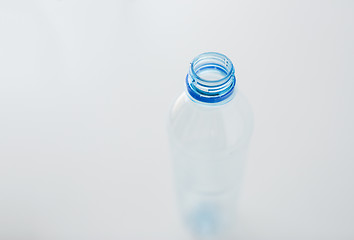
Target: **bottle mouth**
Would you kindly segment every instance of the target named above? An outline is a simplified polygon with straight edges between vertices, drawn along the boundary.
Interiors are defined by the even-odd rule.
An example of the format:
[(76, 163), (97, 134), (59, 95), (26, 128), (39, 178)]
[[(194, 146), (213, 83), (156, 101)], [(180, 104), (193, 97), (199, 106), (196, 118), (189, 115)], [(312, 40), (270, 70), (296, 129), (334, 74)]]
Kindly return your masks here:
[(236, 83), (236, 79), (234, 75), (235, 71), (232, 63), (230, 59), (224, 55), (219, 53), (213, 52), (209, 52), (198, 55), (191, 63), (190, 68), (188, 73), (186, 79), (187, 90), (188, 94), (191, 98), (200, 102), (209, 103), (218, 103), (223, 102), (231, 97), (234, 91), (234, 88)]

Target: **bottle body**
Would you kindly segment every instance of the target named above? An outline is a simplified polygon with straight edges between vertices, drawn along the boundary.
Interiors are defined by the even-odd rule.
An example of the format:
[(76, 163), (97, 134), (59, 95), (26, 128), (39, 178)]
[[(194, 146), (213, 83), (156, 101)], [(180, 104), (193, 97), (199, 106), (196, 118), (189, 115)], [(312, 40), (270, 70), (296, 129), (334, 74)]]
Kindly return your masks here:
[[(225, 89), (223, 93), (228, 95), (224, 98), (219, 98), (223, 94), (211, 95), (214, 100), (205, 99), (211, 96), (195, 89), (195, 79), (190, 80), (191, 88), (182, 93), (171, 108), (168, 125), (171, 154), (173, 159), (177, 194), (181, 212), (185, 222), (190, 230), (198, 236), (213, 236), (218, 237), (232, 229), (237, 198), (247, 155), (247, 150), (253, 127), (252, 111), (245, 97), (236, 87), (223, 80), (222, 84), (215, 84), (215, 79), (224, 79), (223, 75), (219, 76), (215, 75), (215, 68), (212, 68), (212, 78), (207, 79), (208, 72), (199, 73), (207, 84), (201, 83), (202, 88), (212, 83), (212, 89)], [(218, 86), (227, 86), (232, 86), (232, 92), (226, 89)], [(205, 69), (204, 65), (210, 66), (209, 61), (198, 67)], [(216, 64), (222, 65), (228, 62), (223, 60)], [(202, 98), (194, 97), (196, 94), (204, 94)], [(196, 92), (190, 93), (190, 89)]]
[(169, 138), (174, 167), (176, 188), (181, 211), (185, 221), (194, 234), (215, 234), (226, 231), (233, 223), (235, 206), (247, 155), (247, 149), (252, 130), (252, 113), (247, 101), (240, 92), (236, 92), (232, 100), (223, 105), (215, 106), (205, 106), (194, 102), (184, 93), (178, 98), (171, 110), (169, 121)]

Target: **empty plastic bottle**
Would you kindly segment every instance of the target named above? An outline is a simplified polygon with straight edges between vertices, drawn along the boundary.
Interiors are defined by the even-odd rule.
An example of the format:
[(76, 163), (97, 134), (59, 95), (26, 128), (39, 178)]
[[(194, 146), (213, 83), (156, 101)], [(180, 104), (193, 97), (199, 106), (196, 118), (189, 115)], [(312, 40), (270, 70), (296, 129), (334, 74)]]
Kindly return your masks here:
[(213, 236), (217, 238), (230, 232), (233, 227), (235, 207), (248, 146), (253, 127), (252, 111), (246, 99), (237, 88), (234, 67), (229, 58), (222, 54), (213, 52), (207, 52), (198, 56), (191, 62), (189, 70), (185, 80), (186, 88), (173, 105), (170, 113), (168, 126), (171, 151), (174, 162), (177, 194), (181, 212), (188, 227), (196, 236), (209, 238)]

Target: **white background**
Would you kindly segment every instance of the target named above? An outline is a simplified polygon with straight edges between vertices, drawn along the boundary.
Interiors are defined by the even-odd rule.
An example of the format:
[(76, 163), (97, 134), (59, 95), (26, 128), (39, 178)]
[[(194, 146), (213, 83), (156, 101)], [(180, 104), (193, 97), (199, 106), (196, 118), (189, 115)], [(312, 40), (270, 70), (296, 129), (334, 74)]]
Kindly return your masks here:
[(354, 96), (354, 4), (350, 1), (216, 1), (70, 0), (0, 1), (0, 240), (143, 239), (165, 240), (190, 239), (180, 221), (175, 199), (165, 126), (169, 107), (184, 88), (184, 80), (190, 60), (201, 52), (216, 51), (226, 54), (234, 62), (239, 86), (252, 104), (255, 117), (255, 129), (239, 204), (237, 239), (354, 239)]

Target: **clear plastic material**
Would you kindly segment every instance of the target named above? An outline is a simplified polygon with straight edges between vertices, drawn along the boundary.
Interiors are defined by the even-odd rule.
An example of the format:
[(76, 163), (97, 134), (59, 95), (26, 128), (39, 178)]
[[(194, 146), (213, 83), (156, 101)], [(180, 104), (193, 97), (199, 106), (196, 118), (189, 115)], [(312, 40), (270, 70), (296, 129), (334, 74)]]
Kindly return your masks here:
[[(191, 76), (191, 69), (187, 76), (187, 89), (178, 98), (171, 109), (168, 126), (171, 151), (174, 162), (177, 194), (181, 212), (188, 227), (196, 236), (219, 239), (220, 236), (229, 234), (233, 224), (236, 202), (247, 152), (247, 148), (253, 128), (253, 119), (251, 109), (246, 99), (236, 87), (227, 87), (235, 84), (234, 71), (231, 61), (222, 54), (214, 53), (206, 53), (199, 56), (192, 62), (191, 68), (196, 66), (192, 64), (202, 56), (208, 67), (199, 66), (199, 69), (205, 69), (196, 73), (203, 83), (203, 91), (201, 92), (193, 86), (195, 76)], [(224, 68), (225, 71), (210, 67), (209, 57), (214, 58), (216, 56), (225, 60), (219, 61), (220, 69), (224, 67), (223, 63), (231, 64), (232, 68)], [(225, 85), (227, 88), (219, 87), (223, 93), (215, 92), (215, 86)], [(194, 98), (195, 94), (203, 95), (203, 98)], [(221, 84), (214, 84), (220, 80), (225, 81)], [(213, 93), (208, 95), (208, 89), (212, 89)], [(226, 77), (234, 83), (227, 83)], [(215, 99), (210, 101), (204, 97)], [(226, 93), (228, 97), (222, 98)], [(188, 84), (192, 84), (189, 90)], [(211, 58), (211, 62), (216, 62)], [(191, 94), (191, 90), (196, 92)]]

